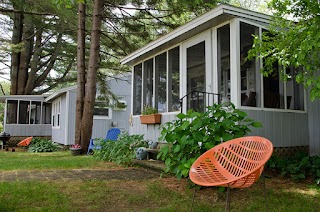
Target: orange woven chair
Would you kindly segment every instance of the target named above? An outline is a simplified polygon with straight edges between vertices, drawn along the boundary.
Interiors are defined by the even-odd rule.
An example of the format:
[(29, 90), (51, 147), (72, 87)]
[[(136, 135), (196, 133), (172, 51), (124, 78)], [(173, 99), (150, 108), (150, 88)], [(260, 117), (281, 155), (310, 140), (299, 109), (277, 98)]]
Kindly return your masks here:
[(31, 142), (33, 137), (29, 137), (21, 141), (16, 145), (20, 146), (24, 146), (23, 147), (29, 146), (29, 145)]
[[(200, 186), (216, 186), (227, 187), (227, 193), (226, 210), (230, 211), (230, 188), (242, 188), (249, 187), (258, 180), (263, 171), (265, 163), (269, 160), (273, 152), (273, 145), (268, 139), (256, 136), (249, 136), (235, 139), (225, 142), (214, 147), (203, 154), (194, 162), (190, 170), (189, 175), (191, 181)], [(265, 180), (264, 182), (264, 189), (265, 187)]]

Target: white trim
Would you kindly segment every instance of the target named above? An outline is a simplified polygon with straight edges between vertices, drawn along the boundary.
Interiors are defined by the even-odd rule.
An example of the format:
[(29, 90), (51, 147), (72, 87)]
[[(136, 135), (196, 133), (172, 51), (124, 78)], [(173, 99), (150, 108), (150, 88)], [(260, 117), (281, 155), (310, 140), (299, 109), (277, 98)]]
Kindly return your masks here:
[(241, 106), (236, 108), (241, 109), (249, 110), (260, 111), (275, 112), (279, 112), (296, 113), (307, 113), (307, 111), (305, 110), (293, 110), (287, 109), (271, 108), (267, 108), (255, 107)]
[[(231, 15), (236, 17), (240, 17), (268, 24), (271, 20), (271, 16), (256, 12), (228, 5), (222, 4), (221, 5), (202, 15), (194, 19), (188, 23), (184, 25), (179, 27), (171, 32), (151, 42), (145, 46), (135, 51), (121, 60), (121, 64), (129, 64), (134, 60), (150, 51), (159, 47), (172, 40), (176, 39), (180, 36), (191, 31), (196, 28), (223, 14), (227, 15)], [(204, 29), (204, 31), (206, 30), (208, 29)]]
[(130, 112), (131, 116), (133, 113), (133, 104), (135, 103), (132, 103), (136, 100), (133, 99), (134, 97), (134, 89), (135, 83), (134, 78), (135, 74), (134, 71), (135, 73), (134, 68), (136, 66), (132, 66), (131, 69), (131, 74), (132, 72), (131, 77), (131, 83), (132, 81), (131, 86), (131, 99), (132, 99), (130, 104), (131, 105)]
[[(69, 135), (69, 131), (68, 127), (70, 126), (69, 123), (69, 111), (70, 95), (70, 90), (66, 92), (66, 101), (65, 116), (65, 125), (64, 127), (65, 131), (64, 135), (65, 134), (64, 144), (67, 145), (72, 143), (67, 142), (69, 141), (68, 137)], [(61, 116), (60, 117), (61, 119)]]
[(99, 115), (95, 115), (94, 114), (93, 119), (100, 120), (107, 120), (112, 119), (112, 110), (110, 107), (106, 108), (107, 110), (108, 108), (108, 116)]
[[(52, 106), (51, 121), (52, 129), (61, 129), (61, 101), (61, 97), (60, 97), (56, 99), (52, 102)], [(57, 123), (55, 123), (59, 125), (56, 125), (54, 127), (53, 123), (54, 125), (54, 115), (58, 115), (59, 114), (59, 123), (58, 121), (58, 119), (56, 120), (58, 123)], [(56, 109), (54, 107), (54, 105), (57, 104), (58, 102), (58, 107), (60, 108)], [(60, 112), (54, 113), (59, 110)]]
[(237, 94), (241, 90), (240, 81), (240, 24), (239, 19), (232, 19), (230, 23), (230, 100), (237, 108), (240, 104), (241, 106), (240, 95)]
[(53, 93), (49, 96), (47, 98), (46, 97), (44, 101), (47, 102), (56, 98), (57, 97), (58, 97), (64, 93), (65, 93), (72, 90), (76, 89), (77, 87), (75, 84), (74, 86), (70, 86), (70, 87), (63, 88)]

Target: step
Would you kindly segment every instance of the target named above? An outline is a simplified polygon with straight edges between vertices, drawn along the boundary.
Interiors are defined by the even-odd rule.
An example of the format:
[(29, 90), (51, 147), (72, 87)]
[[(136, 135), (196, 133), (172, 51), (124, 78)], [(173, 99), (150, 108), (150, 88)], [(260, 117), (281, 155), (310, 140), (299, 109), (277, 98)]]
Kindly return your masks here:
[(146, 168), (150, 168), (158, 171), (164, 171), (165, 167), (165, 165), (163, 161), (150, 159), (148, 160), (144, 160), (132, 159), (132, 163), (136, 165), (138, 165)]

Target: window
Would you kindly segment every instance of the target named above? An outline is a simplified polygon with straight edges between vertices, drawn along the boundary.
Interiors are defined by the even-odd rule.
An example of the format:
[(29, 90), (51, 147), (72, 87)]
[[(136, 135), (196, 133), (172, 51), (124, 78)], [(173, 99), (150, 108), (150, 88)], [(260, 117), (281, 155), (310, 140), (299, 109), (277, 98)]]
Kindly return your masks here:
[(143, 105), (146, 106), (153, 106), (155, 107), (153, 103), (153, 94), (154, 96), (153, 89), (153, 58), (144, 62), (144, 83), (145, 87), (144, 92), (145, 95), (144, 96)]
[(59, 98), (53, 102), (52, 105), (52, 126), (55, 127), (59, 128), (60, 127), (61, 109), (61, 99)]
[(109, 97), (108, 97), (104, 95), (97, 95), (95, 102), (93, 114), (95, 119), (106, 119), (111, 118), (110, 102)]
[(260, 96), (260, 75), (258, 67), (258, 64), (256, 64), (256, 59), (248, 60), (246, 58), (248, 55), (248, 51), (252, 48), (253, 42), (253, 35), (258, 35), (259, 31), (259, 28), (245, 23), (240, 23), (240, 74), (241, 82), (240, 80), (241, 88), (241, 105), (244, 106), (255, 107), (260, 106), (260, 100), (259, 102)]
[[(180, 93), (179, 80), (180, 60), (179, 62), (180, 55), (179, 46), (172, 49), (146, 61), (135, 66), (133, 70), (133, 95), (134, 99), (133, 104), (133, 115), (137, 115), (141, 114), (142, 105), (147, 106), (151, 106), (157, 108), (160, 113), (174, 111), (178, 111), (180, 106)], [(142, 89), (142, 75), (143, 77), (143, 82), (144, 86)]]
[(180, 109), (180, 81), (180, 75), (179, 71), (180, 67), (180, 53), (179, 47), (174, 48), (168, 51), (168, 79), (167, 83), (168, 91), (168, 112), (175, 111), (179, 111)]
[(17, 124), (17, 119), (18, 115), (17, 117), (18, 111), (18, 102), (19, 104), (18, 100), (7, 100), (7, 111), (6, 120), (6, 124)]
[(114, 110), (126, 111), (127, 105), (127, 104), (125, 100), (115, 100), (115, 105)]
[[(288, 110), (305, 110), (304, 101), (304, 91), (303, 86), (296, 83), (295, 77), (301, 69), (295, 68), (289, 68), (286, 70), (282, 70), (282, 67), (276, 63), (272, 64), (273, 72), (267, 76), (263, 76), (260, 72), (260, 65), (265, 64), (265, 60), (258, 60), (254, 59), (250, 61), (246, 59), (249, 51), (253, 44), (253, 35), (259, 35), (259, 31), (262, 30), (257, 27), (241, 22), (240, 25), (240, 79), (240, 83), (241, 87), (240, 91), (241, 99), (241, 106), (258, 107)], [(282, 81), (282, 78), (287, 78), (287, 80)], [(262, 29), (263, 32), (267, 32), (267, 30)], [(219, 38), (219, 30), (218, 32), (218, 40)]]
[(140, 64), (135, 66), (134, 65), (133, 82), (133, 98), (134, 96), (133, 103), (133, 115), (136, 115), (141, 113), (142, 99), (142, 64)]
[(155, 57), (155, 71), (156, 75), (155, 82), (156, 86), (155, 87), (156, 93), (155, 91), (156, 96), (155, 97), (156, 101), (156, 105), (155, 106), (158, 110), (159, 113), (162, 113), (167, 111), (166, 105), (167, 106), (166, 90), (167, 80), (167, 54), (166, 52)]
[(49, 103), (44, 103), (41, 101), (36, 101), (14, 100), (7, 100), (6, 124), (50, 124), (51, 122), (51, 104)]
[(230, 100), (230, 28), (229, 24), (217, 29), (217, 34), (218, 40), (217, 44), (218, 52), (218, 71), (220, 82), (220, 92), (223, 97), (229, 97)]

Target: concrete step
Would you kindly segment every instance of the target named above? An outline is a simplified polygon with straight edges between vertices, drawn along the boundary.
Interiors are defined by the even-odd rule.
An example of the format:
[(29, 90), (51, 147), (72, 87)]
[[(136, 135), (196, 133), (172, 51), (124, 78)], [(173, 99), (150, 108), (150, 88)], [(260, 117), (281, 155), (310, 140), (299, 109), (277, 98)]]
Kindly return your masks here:
[(138, 165), (143, 167), (148, 168), (159, 171), (164, 171), (165, 167), (165, 165), (163, 161), (150, 159), (146, 160), (140, 160), (134, 159), (132, 160), (133, 164)]

